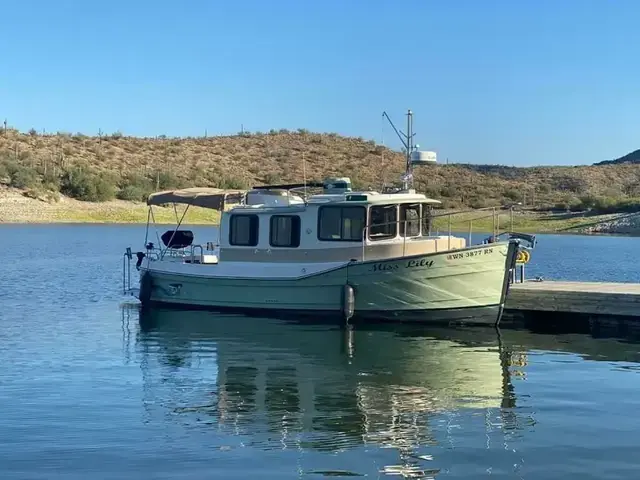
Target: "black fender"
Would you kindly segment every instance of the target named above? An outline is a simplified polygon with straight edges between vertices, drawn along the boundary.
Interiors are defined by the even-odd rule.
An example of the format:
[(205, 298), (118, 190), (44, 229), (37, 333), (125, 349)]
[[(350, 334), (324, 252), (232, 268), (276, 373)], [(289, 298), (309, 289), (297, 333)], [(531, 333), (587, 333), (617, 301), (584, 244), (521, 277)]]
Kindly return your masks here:
[(139, 270), (143, 260), (145, 258), (146, 254), (143, 252), (136, 252), (137, 260), (135, 267)]
[(147, 306), (149, 304), (153, 287), (153, 280), (151, 274), (146, 270), (142, 275), (140, 281), (140, 286), (139, 297), (138, 297), (141, 302), (143, 307)]

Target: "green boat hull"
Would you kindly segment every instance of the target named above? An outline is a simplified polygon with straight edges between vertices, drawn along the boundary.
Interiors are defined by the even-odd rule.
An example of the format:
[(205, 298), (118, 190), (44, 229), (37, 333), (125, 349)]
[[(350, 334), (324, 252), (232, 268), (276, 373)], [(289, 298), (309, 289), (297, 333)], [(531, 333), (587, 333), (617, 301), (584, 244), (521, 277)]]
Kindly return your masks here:
[(345, 317), (345, 285), (349, 285), (353, 292), (353, 320), (436, 321), (493, 324), (499, 322), (507, 294), (509, 271), (514, 265), (518, 245), (510, 241), (492, 244), (475, 246), (459, 250), (380, 261), (354, 262), (329, 271), (293, 279), (264, 278), (243, 279), (175, 274), (156, 268), (142, 268), (141, 273), (140, 299), (144, 306), (159, 304), (184, 308), (200, 308), (277, 316), (287, 315), (321, 317), (330, 320)]

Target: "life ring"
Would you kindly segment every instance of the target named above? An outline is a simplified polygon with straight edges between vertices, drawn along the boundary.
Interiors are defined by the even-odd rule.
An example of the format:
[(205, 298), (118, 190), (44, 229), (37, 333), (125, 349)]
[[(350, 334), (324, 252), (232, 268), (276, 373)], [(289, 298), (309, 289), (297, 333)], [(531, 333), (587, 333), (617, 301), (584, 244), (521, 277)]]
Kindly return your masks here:
[(524, 264), (528, 263), (530, 259), (530, 254), (528, 250), (519, 250), (517, 254), (516, 261), (517, 263)]

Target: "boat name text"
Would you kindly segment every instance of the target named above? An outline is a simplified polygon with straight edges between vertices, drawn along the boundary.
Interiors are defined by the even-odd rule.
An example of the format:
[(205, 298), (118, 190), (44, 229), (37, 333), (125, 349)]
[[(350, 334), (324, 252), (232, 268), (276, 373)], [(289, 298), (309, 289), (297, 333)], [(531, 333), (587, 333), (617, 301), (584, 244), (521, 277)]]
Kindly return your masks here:
[(456, 260), (484, 255), (493, 253), (493, 248), (484, 248), (486, 249), (468, 251), (464, 252), (456, 253), (447, 255), (447, 260)]
[(430, 268), (434, 264), (434, 260), (426, 258), (416, 259), (409, 260), (403, 264), (396, 263), (392, 264), (382, 263), (377, 263), (372, 266), (372, 271), (376, 272), (383, 271), (393, 271), (398, 270), (402, 265), (404, 269), (405, 268), (414, 268), (419, 267)]

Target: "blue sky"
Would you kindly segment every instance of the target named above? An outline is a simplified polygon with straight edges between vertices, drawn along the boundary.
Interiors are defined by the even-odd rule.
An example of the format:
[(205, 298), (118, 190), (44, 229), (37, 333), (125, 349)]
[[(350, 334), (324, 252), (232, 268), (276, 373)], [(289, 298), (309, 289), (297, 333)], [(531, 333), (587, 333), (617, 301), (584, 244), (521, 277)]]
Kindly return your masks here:
[[(121, 131), (129, 136), (231, 134), (243, 128), (252, 131), (284, 128), (334, 132), (380, 140), (383, 132), (382, 111), (386, 110), (395, 122), (403, 125), (406, 108), (414, 110), (416, 139), (422, 148), (437, 150), (440, 161), (521, 165), (550, 164), (583, 164), (618, 157), (640, 147), (640, 65), (638, 61), (640, 4), (637, 0), (536, 0), (429, 0), (219, 1), (113, 0), (107, 2), (27, 0), (3, 4), (0, 23), (4, 47), (0, 56), (0, 117), (16, 128), (91, 133)], [(399, 143), (388, 125), (384, 126), (384, 143), (398, 149)]]

